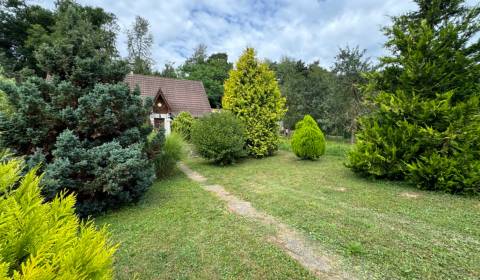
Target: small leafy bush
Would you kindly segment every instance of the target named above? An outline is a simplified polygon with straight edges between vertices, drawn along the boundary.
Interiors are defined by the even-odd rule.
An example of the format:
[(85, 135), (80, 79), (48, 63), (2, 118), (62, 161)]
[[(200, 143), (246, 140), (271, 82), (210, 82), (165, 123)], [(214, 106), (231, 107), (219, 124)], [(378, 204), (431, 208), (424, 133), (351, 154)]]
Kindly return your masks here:
[(64, 191), (76, 193), (77, 199), (76, 209), (78, 214), (83, 217), (102, 212), (110, 208), (117, 208), (123, 204), (137, 201), (147, 190), (153, 181), (154, 177), (153, 167), (143, 151), (143, 145), (133, 144), (124, 148), (116, 141), (110, 142), (91, 148), (87, 147), (71, 130), (65, 130), (57, 139), (53, 153), (54, 161), (46, 166), (43, 193), (47, 199), (53, 199), (57, 193)]
[(177, 133), (182, 136), (185, 140), (189, 141), (191, 137), (191, 129), (193, 124), (195, 120), (189, 112), (180, 112), (174, 119), (172, 123), (172, 131)]
[[(154, 165), (156, 177), (159, 178), (163, 178), (167, 177), (171, 175), (175, 169), (176, 163), (184, 157), (185, 153), (184, 142), (182, 137), (176, 133), (172, 133), (166, 137), (166, 138), (160, 149), (155, 153), (152, 159)], [(155, 139), (159, 136), (155, 136), (151, 141), (155, 141)]]
[(29, 171), (22, 177), (23, 163), (20, 159), (11, 159), (7, 160), (2, 156), (0, 165), (0, 279), (112, 279), (113, 254), (117, 248), (109, 242), (109, 235), (105, 227), (97, 230), (92, 221), (80, 222), (74, 212), (75, 196), (62, 193), (46, 204), (40, 193), (40, 186), (41, 176), (36, 176), (37, 167)]
[(240, 120), (238, 119), (232, 114), (228, 112), (223, 112), (219, 113), (212, 113), (196, 121), (192, 128), (192, 142), (194, 145), (196, 150), (201, 156), (218, 164), (231, 164), (241, 157), (245, 155), (244, 146), (245, 141), (244, 134), (244, 127)]
[(306, 115), (303, 120), (300, 121), (296, 124), (296, 128), (291, 141), (292, 150), (298, 158), (307, 159), (313, 160), (318, 158), (325, 153), (325, 138), (322, 132), (318, 126), (316, 122), (310, 115)]

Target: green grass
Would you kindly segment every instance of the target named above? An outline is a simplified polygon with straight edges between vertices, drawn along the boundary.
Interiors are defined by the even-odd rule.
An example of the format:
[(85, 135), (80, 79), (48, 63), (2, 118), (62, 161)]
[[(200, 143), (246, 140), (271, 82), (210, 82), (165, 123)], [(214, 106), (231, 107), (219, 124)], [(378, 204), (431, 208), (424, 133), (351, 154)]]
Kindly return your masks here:
[(259, 226), (245, 219), (229, 213), (221, 202), (182, 175), (177, 175), (170, 179), (156, 182), (141, 203), (95, 219), (98, 225), (109, 224), (114, 241), (121, 244), (116, 255), (115, 266), (115, 279), (282, 279), (313, 279), (313, 276), (279, 249), (267, 241), (268, 235), (272, 233), (272, 229)]
[[(253, 206), (266, 212), (302, 231), (319, 246), (335, 253), (343, 259), (346, 264), (345, 270), (354, 272), (361, 277), (371, 279), (480, 279), (480, 202), (478, 198), (471, 198), (439, 193), (420, 191), (405, 183), (363, 179), (357, 176), (344, 166), (345, 153), (349, 148), (349, 144), (328, 142), (326, 155), (317, 161), (300, 161), (289, 151), (281, 151), (275, 156), (261, 160), (249, 159), (232, 166), (220, 167), (211, 165), (198, 158), (190, 159), (188, 165), (208, 177), (210, 182), (223, 185), (227, 190), (244, 199), (252, 202)], [(417, 198), (405, 196), (405, 192), (416, 194)]]

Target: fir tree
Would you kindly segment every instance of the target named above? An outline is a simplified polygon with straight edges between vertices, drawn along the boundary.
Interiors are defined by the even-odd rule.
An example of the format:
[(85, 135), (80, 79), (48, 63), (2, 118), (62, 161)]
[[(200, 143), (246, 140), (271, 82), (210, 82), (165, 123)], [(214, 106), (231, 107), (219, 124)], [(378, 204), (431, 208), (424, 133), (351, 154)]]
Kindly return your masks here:
[(420, 10), (393, 19), (393, 26), (385, 29), (389, 39), (386, 45), (392, 52), (392, 56), (382, 58), (383, 71), (370, 76), (370, 82), (368, 86), (371, 96), (372, 113), (360, 119), (361, 129), (355, 149), (350, 153), (348, 165), (354, 170), (363, 174), (396, 179), (408, 178), (422, 188), (442, 190), (455, 193), (461, 192), (480, 193), (480, 143), (479, 138), (480, 122), (479, 118), (480, 70), (480, 43), (476, 36), (480, 28), (479, 19), (480, 7), (468, 8), (462, 1), (416, 0)]
[(1, 82), (0, 87), (6, 94), (14, 112), (10, 115), (0, 114), (1, 139), (4, 144), (20, 155), (26, 155), (32, 165), (38, 160), (46, 160), (45, 193), (50, 200), (64, 188), (77, 194), (77, 209), (83, 216), (138, 199), (151, 183), (153, 176), (153, 171), (146, 159), (142, 146), (149, 131), (145, 127), (149, 110), (145, 108), (138, 92), (131, 92), (125, 84), (121, 83), (128, 70), (127, 63), (119, 59), (115, 47), (115, 34), (110, 27), (115, 24), (114, 16), (98, 8), (83, 7), (70, 1), (59, 1), (55, 13), (56, 22), (53, 28), (53, 32), (45, 43), (36, 48), (35, 53), (39, 68), (48, 74), (48, 79), (33, 77), (18, 85)]

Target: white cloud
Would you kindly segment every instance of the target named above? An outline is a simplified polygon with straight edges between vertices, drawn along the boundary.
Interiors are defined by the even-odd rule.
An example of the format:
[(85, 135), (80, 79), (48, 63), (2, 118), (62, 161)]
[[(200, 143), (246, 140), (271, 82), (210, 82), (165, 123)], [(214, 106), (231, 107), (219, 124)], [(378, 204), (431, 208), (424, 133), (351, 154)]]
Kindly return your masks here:
[[(162, 68), (164, 63), (173, 62), (179, 66), (192, 52), (194, 47), (200, 43), (207, 44), (209, 52), (227, 52), (231, 61), (235, 61), (247, 45), (256, 48), (260, 57), (278, 61), (283, 55), (310, 62), (318, 59), (323, 66), (330, 66), (338, 48), (347, 44), (367, 49), (367, 54), (374, 58), (384, 53), (382, 45), (385, 40), (380, 28), (390, 23), (388, 16), (401, 14), (416, 7), (412, 0), (256, 0), (230, 0), (170, 0), (166, 1), (148, 0), (77, 0), (83, 4), (99, 6), (118, 16), (118, 22), (123, 31), (130, 26), (137, 14), (149, 20), (154, 38), (154, 47), (152, 51), (157, 68)], [(119, 34), (118, 45), (121, 54), (126, 55), (126, 39), (124, 34)], [(52, 7), (52, 2), (36, 0), (44, 5)]]

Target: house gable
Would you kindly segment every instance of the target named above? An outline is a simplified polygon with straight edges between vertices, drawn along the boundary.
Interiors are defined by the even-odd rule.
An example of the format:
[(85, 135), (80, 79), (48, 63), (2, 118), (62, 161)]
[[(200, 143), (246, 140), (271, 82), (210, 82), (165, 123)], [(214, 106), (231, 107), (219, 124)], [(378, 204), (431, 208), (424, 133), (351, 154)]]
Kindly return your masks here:
[[(168, 113), (175, 115), (183, 111), (189, 112), (193, 117), (198, 117), (211, 112), (211, 110), (205, 90), (201, 81), (196, 81), (176, 79), (134, 74), (130, 74), (126, 76), (125, 81), (133, 91), (137, 85), (140, 89), (141, 96), (144, 98), (150, 97), (155, 101), (160, 97), (168, 106)], [(158, 110), (154, 105), (153, 111)]]

